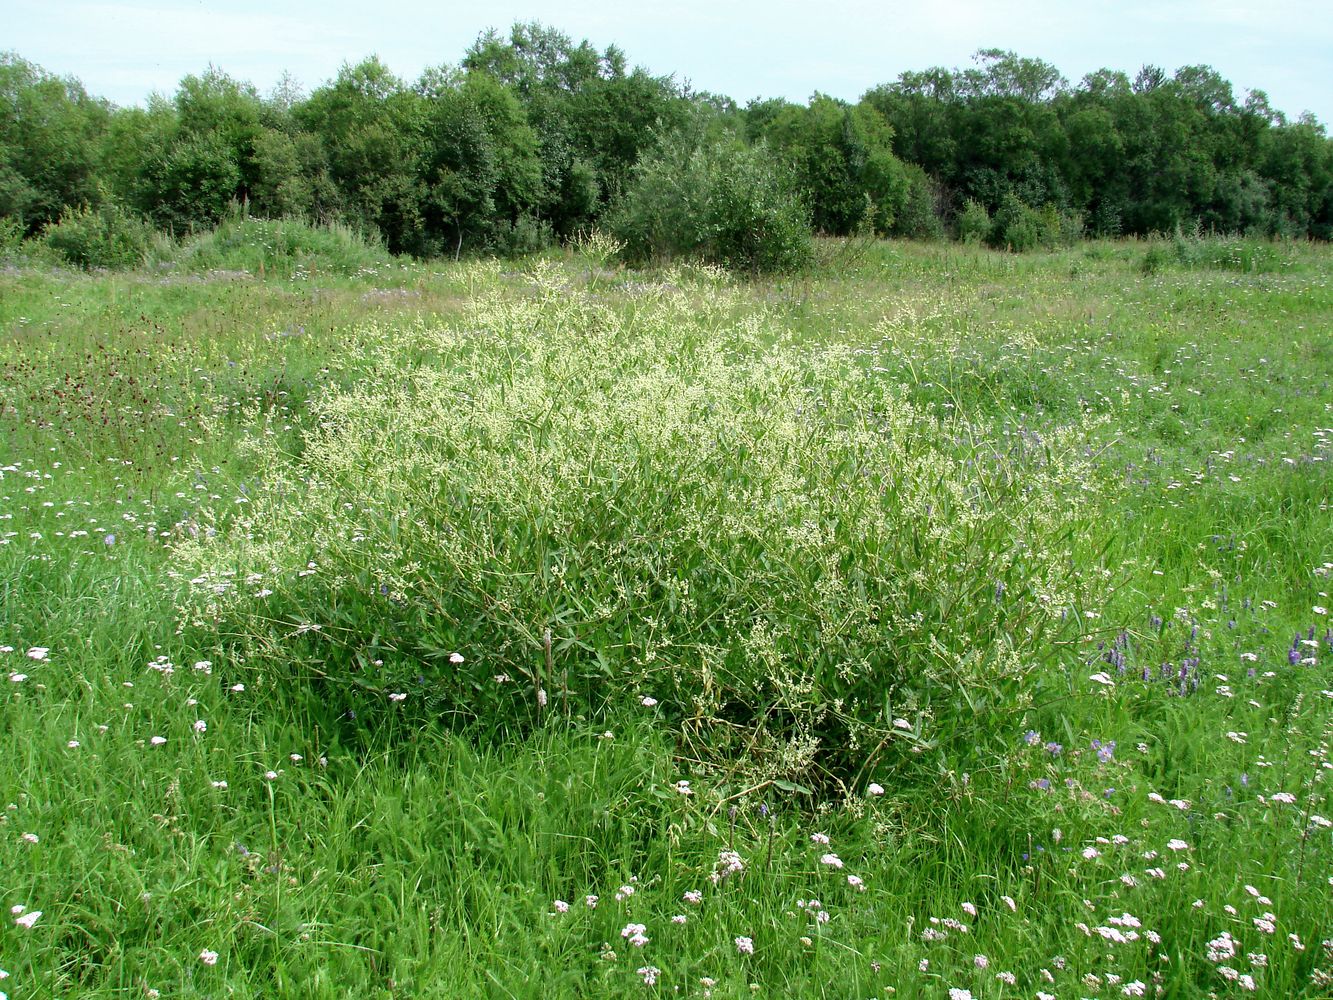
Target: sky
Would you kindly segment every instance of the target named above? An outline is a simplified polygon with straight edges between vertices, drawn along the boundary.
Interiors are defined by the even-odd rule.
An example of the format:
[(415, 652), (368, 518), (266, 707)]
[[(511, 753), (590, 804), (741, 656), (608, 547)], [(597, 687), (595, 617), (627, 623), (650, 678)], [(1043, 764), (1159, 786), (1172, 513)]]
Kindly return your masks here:
[(503, 30), (516, 21), (538, 20), (601, 49), (616, 43), (633, 64), (741, 102), (760, 96), (805, 101), (815, 90), (850, 100), (908, 70), (969, 65), (978, 48), (1008, 49), (1052, 63), (1072, 82), (1103, 66), (1132, 74), (1146, 62), (1174, 71), (1179, 65), (1209, 64), (1231, 82), (1239, 98), (1252, 88), (1265, 90), (1273, 106), (1293, 118), (1306, 110), (1333, 124), (1333, 22), (1326, 0), (994, 0), (735, 0), (624, 0), (594, 4), (562, 0), (492, 0), (482, 3), (447, 0), (320, 0), (137, 0), (117, 4), (95, 0), (0, 0), (0, 51), (10, 50), (54, 73), (78, 77), (89, 91), (121, 105), (141, 104), (151, 92), (171, 95), (182, 77), (213, 65), (267, 93), (287, 70), (308, 92), (335, 75), (341, 65), (375, 53), (398, 75), (412, 81), (427, 67), (457, 63), (478, 34), (491, 27)]

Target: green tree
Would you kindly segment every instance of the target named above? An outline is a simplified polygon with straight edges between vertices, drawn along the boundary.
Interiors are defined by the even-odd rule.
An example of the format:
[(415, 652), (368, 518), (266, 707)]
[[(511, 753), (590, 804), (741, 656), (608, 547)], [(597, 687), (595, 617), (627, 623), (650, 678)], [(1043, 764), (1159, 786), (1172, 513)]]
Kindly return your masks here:
[(107, 103), (90, 97), (75, 79), (59, 79), (12, 53), (0, 53), (0, 215), (16, 217), (29, 234), (56, 220), (64, 207), (91, 204), (100, 201), (97, 172), (98, 148), (110, 114)]
[(423, 95), (407, 87), (375, 57), (354, 65), (344, 65), (334, 81), (318, 89), (293, 112), (301, 127), (319, 136), (330, 179), (337, 186), (344, 215), (351, 224), (381, 233), (391, 252), (425, 253), (430, 247), (424, 212), (427, 195), (426, 170), (423, 163), (428, 102)]
[(802, 195), (811, 209), (813, 224), (818, 231), (845, 236), (866, 224), (886, 234), (905, 203), (910, 185), (905, 169), (892, 152), (892, 127), (868, 102), (853, 106), (817, 93), (806, 107), (791, 105), (778, 109), (766, 123), (761, 136), (792, 168)]
[(628, 258), (643, 261), (687, 257), (700, 259), (742, 272), (781, 272), (805, 266), (811, 254), (809, 218), (789, 170), (761, 143), (750, 146), (737, 137), (714, 137), (697, 124), (668, 136), (635, 166), (629, 188), (608, 219), (612, 232), (625, 243)]

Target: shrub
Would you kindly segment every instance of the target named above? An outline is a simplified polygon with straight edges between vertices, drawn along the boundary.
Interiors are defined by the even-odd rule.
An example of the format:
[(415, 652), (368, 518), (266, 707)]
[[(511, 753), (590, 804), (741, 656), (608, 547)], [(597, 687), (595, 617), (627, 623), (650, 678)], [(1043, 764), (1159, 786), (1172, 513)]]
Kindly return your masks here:
[(989, 239), (993, 226), (991, 215), (983, 203), (969, 198), (957, 220), (958, 238), (963, 243), (976, 245), (983, 243)]
[(530, 216), (522, 216), (515, 222), (497, 223), (491, 249), (503, 256), (515, 257), (540, 252), (554, 246), (556, 241), (553, 227), (549, 221), (536, 219)]
[(66, 262), (84, 269), (104, 268), (113, 269), (133, 268), (142, 264), (152, 240), (153, 230), (145, 221), (111, 202), (106, 202), (96, 208), (85, 206), (65, 209), (58, 222), (47, 227), (43, 233), (43, 241)]
[(1157, 239), (1152, 239), (1140, 263), (1140, 271), (1147, 276), (1155, 275), (1172, 262), (1174, 257), (1173, 253), (1169, 246)]
[(1198, 233), (1188, 234), (1177, 232), (1171, 242), (1176, 261), (1187, 268), (1201, 268), (1251, 273), (1271, 273), (1288, 269), (1292, 263), (1288, 255), (1282, 252), (1276, 244), (1259, 239), (1236, 236), (1208, 236)]
[(1048, 230), (1041, 215), (1011, 192), (1004, 196), (994, 218), (994, 222), (988, 241), (992, 247), (1021, 253), (1045, 244)]
[(893, 224), (893, 234), (921, 240), (938, 240), (943, 238), (944, 230), (939, 211), (939, 192), (937, 186), (921, 168), (915, 165), (907, 165), (904, 169), (907, 185), (902, 207)]
[(182, 243), (165, 263), (185, 271), (230, 270), (285, 277), (311, 271), (350, 275), (392, 266), (393, 258), (377, 239), (368, 238), (345, 224), (312, 225), (298, 220), (265, 220), (247, 217), (234, 210), (217, 228)]
[(21, 250), (25, 233), (25, 228), (23, 222), (15, 216), (0, 216), (0, 261), (18, 256)]
[(1140, 270), (1147, 275), (1156, 274), (1168, 265), (1189, 269), (1205, 269), (1231, 271), (1242, 273), (1273, 273), (1291, 269), (1294, 265), (1293, 257), (1281, 245), (1259, 239), (1234, 236), (1210, 236), (1197, 231), (1190, 233), (1178, 231), (1170, 239), (1153, 238), (1140, 264)]
[(807, 211), (798, 198), (789, 172), (773, 158), (763, 144), (748, 148), (734, 139), (710, 139), (678, 132), (636, 166), (629, 189), (608, 220), (608, 230), (625, 244), (627, 257), (634, 261), (664, 261), (676, 257), (694, 258), (745, 273), (778, 272), (800, 269), (811, 260), (811, 234)]
[(1014, 692), (1052, 647), (1045, 641), (1077, 589), (1071, 568), (1088, 479), (1082, 429), (1055, 430), (1002, 453), (984, 445), (985, 429), (956, 427), (912, 408), (890, 378), (866, 370), (852, 347), (805, 349), (753, 321), (735, 324), (736, 293), (714, 283), (705, 294), (682, 293), (683, 272), (668, 286), (639, 290), (634, 311), (623, 315), (550, 275), (531, 300), (483, 300), (457, 329), (363, 330), (353, 345), (373, 366), (360, 384), (319, 401), (298, 458), (262, 434), (255, 438), (262, 475), (243, 508), (200, 519), (176, 553), (186, 624), (211, 634), (233, 662), (278, 680), (283, 698), (314, 682), (323, 701), (353, 708), (364, 722), (388, 711), (418, 711), (496, 731), (530, 726), (545, 712), (589, 716), (654, 698), (680, 738), (697, 740), (701, 753), (745, 755), (759, 775), (789, 779), (815, 766), (847, 778), (875, 747), (907, 750), (910, 738), (893, 730), (893, 718), (934, 707), (970, 713)]
[(1039, 213), (1042, 226), (1042, 245), (1050, 248), (1075, 246), (1084, 236), (1085, 228), (1081, 213), (1060, 210), (1054, 204), (1046, 204)]

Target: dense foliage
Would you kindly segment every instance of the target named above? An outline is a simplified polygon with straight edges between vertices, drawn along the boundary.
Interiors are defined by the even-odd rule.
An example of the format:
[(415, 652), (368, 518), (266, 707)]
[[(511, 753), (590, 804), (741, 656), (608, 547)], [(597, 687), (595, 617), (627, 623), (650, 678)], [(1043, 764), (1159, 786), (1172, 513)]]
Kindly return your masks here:
[(674, 257), (696, 258), (714, 262), (736, 271), (767, 272), (795, 270), (810, 261), (811, 247), (809, 224), (790, 170), (775, 162), (764, 145), (746, 146), (733, 138), (709, 138), (682, 132), (674, 134), (637, 164), (625, 195), (607, 220), (610, 230), (623, 242), (625, 256), (634, 261), (668, 260)]
[[(146, 107), (118, 108), (88, 95), (75, 79), (58, 79), (13, 54), (0, 55), (0, 213), (34, 237), (69, 213), (111, 205), (179, 238), (214, 226), (239, 204), (254, 216), (343, 223), (381, 241), (393, 252), (423, 257), (536, 250), (615, 219), (644, 219), (644, 187), (675, 151), (689, 148), (696, 162), (671, 168), (681, 184), (736, 187), (733, 178), (698, 175), (736, 165), (766, 191), (780, 178), (781, 198), (765, 207), (784, 221), (750, 241), (773, 244), (737, 255), (702, 235), (715, 222), (672, 209), (670, 249), (749, 269), (793, 266), (789, 231), (938, 237), (946, 232), (1013, 251), (1065, 242), (1086, 232), (1099, 236), (1203, 231), (1327, 239), (1333, 232), (1333, 143), (1312, 117), (1289, 121), (1257, 90), (1240, 98), (1212, 68), (1188, 65), (1172, 75), (1148, 65), (1133, 76), (1104, 69), (1071, 86), (1051, 64), (997, 50), (981, 51), (973, 68), (907, 72), (852, 103), (816, 93), (806, 105), (758, 99), (745, 106), (633, 68), (615, 45), (602, 51), (535, 23), (481, 36), (456, 65), (429, 69), (414, 83), (398, 78), (375, 57), (349, 66), (307, 95), (287, 78), (268, 96), (214, 68), (183, 79), (174, 97), (152, 97)], [(693, 140), (701, 117), (712, 123), (709, 143)], [(66, 258), (83, 267), (104, 263), (76, 253)], [(648, 245), (631, 234), (629, 248), (644, 257)], [(715, 207), (700, 191), (691, 205)]]
[(1011, 197), (1030, 207), (1080, 214), (1096, 235), (1145, 234), (1198, 226), (1215, 231), (1326, 238), (1333, 234), (1333, 149), (1322, 125), (1306, 115), (1292, 123), (1257, 89), (1240, 100), (1226, 80), (1208, 66), (1186, 66), (1170, 76), (1155, 66), (1144, 66), (1132, 79), (1124, 73), (1101, 69), (1072, 87), (1052, 65), (1008, 52), (989, 50), (978, 53), (976, 67), (965, 70), (932, 69), (901, 74), (895, 82), (872, 89), (863, 99), (890, 122), (896, 155), (920, 166), (943, 186), (960, 209), (970, 198), (995, 212)]

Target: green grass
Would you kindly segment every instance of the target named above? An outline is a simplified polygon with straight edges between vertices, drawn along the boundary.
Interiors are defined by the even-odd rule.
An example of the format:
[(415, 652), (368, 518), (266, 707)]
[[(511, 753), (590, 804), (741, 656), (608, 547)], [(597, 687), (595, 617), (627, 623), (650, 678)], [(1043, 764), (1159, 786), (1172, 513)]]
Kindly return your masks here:
[[(1333, 719), (1332, 599), (1333, 256), (1322, 246), (1249, 247), (1276, 269), (1170, 260), (1144, 274), (1144, 244), (1105, 243), (1022, 257), (957, 247), (888, 243), (821, 247), (821, 274), (740, 285), (702, 269), (630, 273), (581, 256), (435, 267), (394, 262), (343, 274), (270, 267), (259, 276), (0, 272), (0, 610), (0, 904), (0, 987), (10, 997), (823, 996), (1117, 997), (1132, 995), (1320, 997), (1333, 991), (1333, 806), (1328, 797)], [(1048, 628), (1035, 630), (1037, 570), (1049, 564), (1064, 582)], [(206, 584), (239, 580), (245, 601), (201, 601)], [(1224, 931), (1239, 943), (1235, 957), (1208, 956)]]

